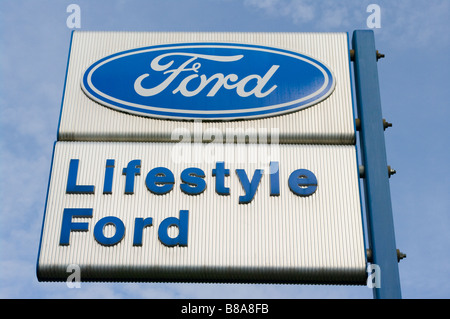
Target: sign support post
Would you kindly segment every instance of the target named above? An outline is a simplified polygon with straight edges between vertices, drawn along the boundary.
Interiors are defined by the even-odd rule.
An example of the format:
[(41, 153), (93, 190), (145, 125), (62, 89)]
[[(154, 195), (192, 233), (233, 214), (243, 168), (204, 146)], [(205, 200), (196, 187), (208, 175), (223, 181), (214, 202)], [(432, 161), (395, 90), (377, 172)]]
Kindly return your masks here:
[(372, 263), (378, 266), (380, 270), (379, 284), (373, 288), (374, 298), (379, 299), (401, 299), (401, 291), (399, 275), (397, 251), (396, 247), (389, 181), (389, 175), (386, 152), (377, 66), (377, 53), (375, 46), (373, 30), (358, 30), (353, 33), (352, 45), (354, 52), (354, 66), (357, 106), (360, 123), (360, 141), (362, 152), (362, 159), (364, 167), (364, 182), (366, 209), (370, 249), (372, 250)]
[[(344, 285), (366, 285), (368, 266), (375, 267), (375, 283), (379, 292), (380, 267), (383, 289), (391, 286), (385, 279), (391, 271), (385, 263), (383, 239), (394, 245), (393, 238), (379, 233), (384, 227), (379, 211), (392, 218), (391, 208), (370, 208), (373, 219), (375, 259), (380, 266), (367, 264), (357, 153), (354, 109), (349, 52), (349, 35), (345, 32), (328, 33), (132, 32), (111, 32), (75, 31), (72, 36), (57, 139), (55, 144), (37, 264), (38, 281), (67, 281), (67, 265), (78, 265), (81, 281), (282, 283)], [(379, 104), (362, 117), (367, 139), (368, 154), (366, 163), (369, 185), (385, 178), (386, 163), (375, 162), (385, 147), (381, 129), (374, 134), (369, 126), (382, 115)], [(361, 97), (371, 100), (371, 81), (376, 72), (376, 63), (363, 64), (372, 48), (363, 36), (363, 48), (356, 53), (361, 65)], [(380, 198), (390, 203), (388, 187), (387, 194), (381, 192), (366, 202), (378, 203)], [(370, 186), (367, 193), (378, 188)]]

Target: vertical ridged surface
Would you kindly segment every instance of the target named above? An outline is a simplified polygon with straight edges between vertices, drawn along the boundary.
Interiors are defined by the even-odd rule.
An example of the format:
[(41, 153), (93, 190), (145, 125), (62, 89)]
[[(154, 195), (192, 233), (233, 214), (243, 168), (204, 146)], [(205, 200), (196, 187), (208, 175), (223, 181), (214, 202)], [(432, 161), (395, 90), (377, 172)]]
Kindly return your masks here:
[[(81, 267), (81, 280), (90, 281), (214, 281), (237, 282), (269, 282), (365, 284), (365, 261), (355, 146), (305, 145), (267, 145), (152, 143), (56, 142), (38, 265), (39, 280), (67, 280), (66, 268), (71, 263)], [(252, 203), (239, 205), (239, 196), (244, 193), (235, 169), (245, 169), (250, 181), (256, 169), (268, 169), (269, 161), (278, 161), (280, 169), (280, 196), (270, 196), (269, 175), (264, 173)], [(157, 230), (162, 220), (168, 217), (178, 217), (180, 210), (189, 210), (188, 247), (168, 247), (159, 242)], [(104, 216), (117, 216), (126, 226), (125, 236), (118, 244), (110, 247), (102, 246), (93, 237), (94, 224)], [(69, 246), (58, 245), (64, 208), (93, 208), (93, 218), (76, 218), (72, 222), (89, 222), (89, 232), (71, 232)], [(316, 175), (318, 182), (317, 192), (307, 197), (296, 196), (288, 187), (288, 178), (291, 172), (301, 168), (310, 170)], [(155, 195), (146, 188), (145, 179), (151, 169), (160, 166), (169, 168), (175, 176), (174, 188), (167, 195)], [(180, 172), (187, 167), (199, 167), (205, 172), (206, 190), (200, 195), (187, 195), (180, 190)], [(78, 185), (95, 185), (95, 194), (65, 194), (70, 159), (80, 159), (77, 181)], [(215, 178), (211, 173), (217, 161), (224, 161), (231, 173), (224, 184), (230, 188), (230, 196), (219, 196), (215, 191)], [(134, 158), (142, 161), (141, 174), (135, 177), (135, 194), (124, 195), (125, 178), (121, 171)], [(153, 226), (143, 229), (143, 246), (133, 246), (134, 220), (138, 217), (153, 217)], [(112, 194), (102, 194), (106, 159), (115, 159), (115, 167)], [(114, 226), (104, 228), (105, 236), (114, 234)], [(176, 228), (170, 228), (170, 236), (176, 236)]]
[(194, 129), (194, 122), (155, 119), (131, 115), (108, 108), (93, 101), (84, 94), (80, 85), (83, 72), (94, 62), (106, 56), (125, 50), (162, 44), (189, 42), (229, 42), (267, 46), (293, 51), (310, 56), (326, 64), (331, 70), (336, 78), (336, 87), (333, 93), (325, 100), (306, 109), (289, 114), (255, 120), (219, 122), (204, 122), (200, 124), (202, 131), (216, 129), (224, 133), (227, 128), (242, 129), (245, 135), (253, 136), (254, 132), (262, 129), (278, 133), (280, 143), (333, 144), (354, 144), (355, 140), (354, 123), (349, 70), (349, 52), (346, 33), (233, 33), (123, 32), (94, 32), (76, 31), (73, 36), (60, 124), (57, 140), (98, 141), (147, 141), (168, 142), (173, 141), (172, 134), (177, 130), (186, 130), (192, 133)]

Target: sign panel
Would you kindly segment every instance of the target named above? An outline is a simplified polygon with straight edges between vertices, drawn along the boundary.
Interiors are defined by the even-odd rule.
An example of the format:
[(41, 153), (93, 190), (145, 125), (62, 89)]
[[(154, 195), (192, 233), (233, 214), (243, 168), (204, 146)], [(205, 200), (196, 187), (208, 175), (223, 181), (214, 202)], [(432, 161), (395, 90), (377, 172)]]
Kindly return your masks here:
[(201, 121), (201, 142), (209, 142), (213, 138), (203, 133), (216, 129), (225, 132), (227, 128), (237, 133), (237, 138), (259, 138), (259, 129), (268, 132), (268, 141), (280, 143), (355, 144), (355, 135), (350, 76), (348, 38), (346, 33), (182, 33), (128, 32), (93, 32), (75, 31), (72, 36), (58, 135), (58, 140), (176, 142), (181, 139), (173, 131), (184, 130), (192, 137), (196, 121)]
[(320, 102), (331, 94), (335, 86), (334, 78), (330, 70), (320, 62), (311, 58), (294, 52), (266, 47), (234, 44), (192, 43), (185, 44), (154, 46), (120, 52), (104, 58), (91, 65), (83, 75), (82, 88), (87, 95), (99, 103), (127, 113), (166, 119), (198, 119), (203, 120), (242, 119), (266, 117), (297, 111)]
[(81, 281), (188, 281), (353, 284), (366, 284), (365, 259), (355, 146), (196, 143), (56, 142), (39, 254), (37, 274), (40, 281), (67, 280), (67, 267), (74, 264), (80, 267)]

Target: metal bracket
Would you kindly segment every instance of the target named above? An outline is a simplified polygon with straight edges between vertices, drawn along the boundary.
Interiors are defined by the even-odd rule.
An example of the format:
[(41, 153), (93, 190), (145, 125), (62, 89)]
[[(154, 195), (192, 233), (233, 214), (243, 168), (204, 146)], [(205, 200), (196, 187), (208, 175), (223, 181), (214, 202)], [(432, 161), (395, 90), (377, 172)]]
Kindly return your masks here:
[(357, 131), (360, 131), (361, 127), (361, 122), (359, 118), (355, 119), (355, 127)]
[(365, 178), (365, 170), (363, 165), (361, 165), (358, 167), (359, 171), (359, 177), (361, 178)]
[(392, 169), (391, 166), (388, 165), (388, 176), (390, 177), (395, 174), (396, 174), (396, 170)]
[[(361, 164), (358, 168), (359, 173), (359, 177), (361, 178), (365, 178), (365, 167), (362, 165)], [(392, 175), (396, 174), (396, 170), (392, 169), (391, 166), (388, 165), (387, 167), (389, 179)]]
[(399, 263), (402, 259), (406, 258), (406, 254), (405, 254), (398, 249), (396, 250), (397, 252), (397, 259)]
[[(355, 127), (356, 131), (360, 131), (361, 127), (361, 120), (358, 118), (356, 118), (355, 121)], [(392, 127), (392, 123), (388, 122), (384, 119), (383, 120), (383, 129), (385, 130), (390, 127)]]
[[(378, 49), (377, 51), (376, 49), (376, 60), (378, 61), (380, 59), (385, 57), (385, 54), (379, 53)], [(351, 62), (352, 61), (354, 61), (355, 53), (355, 52), (352, 48), (349, 52)]]
[[(373, 258), (372, 251), (371, 249), (366, 249), (366, 252), (367, 262), (371, 263), (373, 262)], [(399, 250), (400, 249), (396, 249), (397, 257), (397, 261), (400, 262), (400, 260), (401, 260), (407, 257), (407, 255)]]
[(383, 121), (383, 127), (385, 131), (388, 127), (392, 127), (392, 123), (387, 122), (384, 118)]

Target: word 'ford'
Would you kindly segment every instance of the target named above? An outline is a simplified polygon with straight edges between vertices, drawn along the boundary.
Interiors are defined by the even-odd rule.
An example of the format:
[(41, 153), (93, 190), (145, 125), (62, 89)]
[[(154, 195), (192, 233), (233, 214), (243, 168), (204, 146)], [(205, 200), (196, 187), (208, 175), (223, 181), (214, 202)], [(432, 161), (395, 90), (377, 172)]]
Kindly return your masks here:
[(90, 65), (83, 75), (81, 86), (86, 95), (95, 101), (110, 108), (135, 115), (169, 119), (188, 120), (228, 120), (269, 117), (297, 111), (316, 104), (325, 99), (334, 91), (335, 80), (331, 71), (321, 62), (300, 53), (269, 47), (230, 43), (185, 43), (146, 47), (120, 52), (103, 58)]

